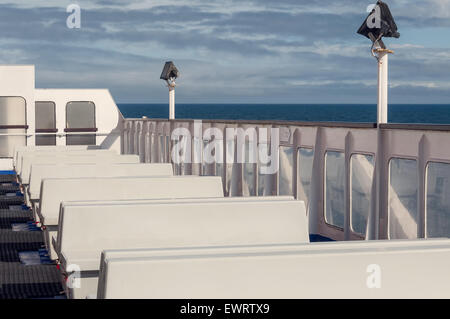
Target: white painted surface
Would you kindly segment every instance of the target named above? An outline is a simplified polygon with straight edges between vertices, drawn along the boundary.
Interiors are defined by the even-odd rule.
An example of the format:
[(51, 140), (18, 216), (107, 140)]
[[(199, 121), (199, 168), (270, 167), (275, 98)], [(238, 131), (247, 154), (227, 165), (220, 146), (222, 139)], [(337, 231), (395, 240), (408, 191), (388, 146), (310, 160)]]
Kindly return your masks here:
[(80, 151), (87, 150), (100, 149), (100, 146), (87, 146), (83, 145), (79, 146), (67, 146), (21, 146), (15, 148), (13, 162), (14, 160), (14, 168), (18, 171), (20, 170), (22, 161), (22, 157), (24, 154), (40, 152), (50, 152), (54, 153), (61, 152), (65, 152)]
[[(26, 102), (26, 109), (27, 125), (29, 126), (28, 131), (34, 131), (35, 129), (34, 121), (35, 115), (34, 109), (35, 101), (35, 69), (34, 65), (0, 65), (0, 96), (23, 97)], [(28, 145), (34, 145), (34, 140), (26, 144)]]
[(378, 124), (384, 124), (388, 122), (388, 58), (389, 54), (386, 52), (379, 52), (378, 55)]
[[(99, 178), (57, 179), (44, 179), (41, 187), (40, 208), (41, 222), (45, 225), (58, 225), (61, 202), (83, 200), (118, 200), (122, 199), (126, 200), (143, 199), (209, 197), (223, 197), (222, 183), (220, 177), (203, 177), (187, 176), (185, 177), (143, 177)], [(133, 210), (130, 206), (129, 210)]]
[[(99, 291), (104, 292), (106, 283), (105, 279), (106, 271), (106, 262), (110, 262), (119, 259), (143, 259), (151, 257), (172, 256), (189, 256), (201, 254), (207, 255), (247, 253), (260, 253), (273, 251), (284, 252), (329, 250), (338, 251), (342, 251), (354, 249), (363, 249), (371, 250), (416, 247), (431, 247), (439, 245), (448, 245), (450, 248), (450, 240), (446, 239), (438, 239), (440, 240), (392, 241), (361, 241), (343, 242), (317, 243), (294, 245), (273, 245), (220, 247), (220, 248), (207, 247), (185, 248), (180, 247), (171, 249), (141, 249), (119, 250), (109, 250), (103, 251), (100, 264), (99, 283)], [(77, 289), (72, 290), (76, 295)], [(87, 293), (93, 295), (94, 291)], [(80, 287), (86, 290), (88, 287)], [(118, 278), (108, 278), (114, 280)], [(94, 287), (96, 292), (98, 287)], [(99, 298), (104, 297), (99, 294)], [(93, 281), (87, 284), (93, 284)]]
[[(35, 69), (34, 65), (0, 65), (0, 96), (23, 97), (26, 102), (26, 124), (29, 125), (25, 135), (26, 139), (26, 145), (31, 146), (35, 146), (35, 101), (55, 103), (56, 122), (57, 134), (55, 132), (57, 145), (66, 145), (66, 135), (74, 134), (63, 131), (66, 127), (66, 103), (80, 101), (93, 102), (95, 105), (95, 115), (97, 132), (96, 143), (104, 148), (109, 148), (120, 152), (121, 146), (121, 141), (120, 137), (123, 117), (119, 110), (110, 93), (107, 89), (35, 89)], [(0, 170), (12, 170), (14, 162), (10, 159), (0, 159)], [(15, 133), (7, 133), (13, 135)]]
[(169, 85), (169, 119), (174, 120), (175, 118), (175, 87)]
[(450, 298), (448, 270), (450, 266), (450, 244), (432, 247), (422, 247), (382, 248), (370, 250), (366, 248), (343, 251), (328, 249), (290, 251), (281, 253), (275, 249), (271, 252), (245, 253), (219, 253), (211, 254), (193, 253), (184, 255), (159, 256), (144, 258), (115, 259), (107, 260), (104, 266), (99, 293), (102, 298), (221, 299), (271, 299), (338, 298)]
[[(56, 103), (56, 121), (58, 132), (63, 133), (66, 121), (66, 106), (68, 102), (79, 101), (93, 102), (95, 106), (96, 125), (98, 129), (98, 133), (96, 144), (99, 145), (103, 144), (107, 138), (105, 135), (110, 135), (109, 138), (115, 140), (105, 148), (110, 148), (120, 152), (120, 122), (123, 118), (108, 89), (35, 89), (36, 101), (51, 101)], [(57, 144), (62, 145), (66, 144), (66, 138), (57, 138)]]
[(32, 158), (27, 159), (25, 156), (23, 159), (23, 164), (22, 171), (19, 177), (20, 182), (26, 185), (30, 184), (31, 165), (46, 164), (50, 164), (54, 165), (59, 164), (95, 164), (102, 163), (107, 164), (120, 163), (124, 163), (135, 164), (140, 162), (139, 156), (135, 155), (119, 155), (111, 153), (104, 153), (100, 154), (94, 154), (86, 155), (80, 154), (72, 156), (70, 155), (44, 156), (39, 156)]
[(32, 165), (29, 184), (29, 196), (31, 200), (39, 199), (42, 180), (52, 178), (71, 178), (94, 177), (131, 177), (166, 176), (173, 176), (173, 169), (171, 164), (140, 164), (109, 164), (99, 163), (97, 164), (76, 164), (70, 165), (58, 164), (54, 165), (40, 164)]
[(105, 205), (82, 205), (75, 203), (62, 205), (58, 231), (57, 252), (66, 265), (79, 264), (80, 260), (95, 258), (99, 266), (101, 252), (107, 249), (182, 247), (209, 246), (303, 243), (309, 242), (306, 212), (304, 202), (291, 200), (250, 199), (237, 201), (231, 198), (203, 199), (159, 201), (145, 204)]
[(62, 151), (56, 151), (58, 152), (50, 151), (36, 151), (29, 153), (23, 154), (21, 157), (21, 163), (17, 167), (16, 171), (19, 177), (23, 179), (29, 179), (29, 177), (31, 166), (35, 161), (42, 161), (46, 160), (59, 159), (69, 159), (77, 157), (109, 156), (119, 155), (116, 151), (112, 150), (100, 149), (98, 150), (83, 150), (66, 152)]
[[(402, 249), (410, 247), (435, 247), (439, 245), (450, 245), (449, 239), (435, 239), (433, 240), (419, 240), (377, 241), (363, 241), (341, 242), (282, 245), (233, 246), (217, 247), (204, 246), (192, 248), (179, 246), (175, 248), (168, 248), (113, 250), (107, 250), (103, 251), (100, 263), (100, 270), (99, 277), (93, 278), (101, 278), (99, 291), (104, 291), (106, 268), (106, 260), (111, 261), (118, 259), (144, 259), (150, 257), (199, 255), (197, 254), (213, 255), (218, 254), (257, 253), (276, 251), (280, 252), (307, 251), (322, 251), (326, 250), (343, 251), (354, 249), (379, 250), (399, 248)], [(95, 269), (98, 265), (98, 257), (96, 253), (82, 253), (76, 254), (72, 254), (71, 259), (83, 270)], [(71, 297), (78, 299), (84, 298), (88, 295), (96, 295), (97, 291), (97, 286), (92, 280), (86, 283), (83, 279), (82, 287), (78, 289), (67, 289)], [(65, 258), (62, 258), (62, 268), (65, 269), (66, 265)], [(117, 280), (117, 278), (109, 278), (113, 280)]]

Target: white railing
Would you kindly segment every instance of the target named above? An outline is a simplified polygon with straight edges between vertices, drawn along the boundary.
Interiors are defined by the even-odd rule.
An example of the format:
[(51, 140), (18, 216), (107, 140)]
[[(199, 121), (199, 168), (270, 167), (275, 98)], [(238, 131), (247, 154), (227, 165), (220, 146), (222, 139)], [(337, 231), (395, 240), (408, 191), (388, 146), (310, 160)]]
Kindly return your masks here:
[[(219, 143), (223, 145), (224, 157), (223, 163), (206, 164), (203, 159), (198, 163), (173, 164), (176, 175), (215, 175), (222, 176), (225, 195), (230, 196), (292, 195), (307, 203), (310, 223), (310, 233), (339, 240), (450, 237), (450, 148), (446, 147), (450, 142), (450, 126), (387, 124), (345, 123), (316, 123), (203, 120), (202, 125), (203, 134), (207, 129), (214, 127), (226, 132), (226, 128), (255, 128), (258, 136), (263, 128), (279, 128), (279, 147), (272, 151), (279, 159), (279, 168), (275, 174), (263, 175), (260, 171), (261, 163), (230, 163), (226, 155), (230, 149), (236, 150), (236, 143), (232, 143), (225, 132)], [(186, 128), (194, 136), (195, 121), (191, 120), (177, 120), (125, 119), (122, 135), (122, 154), (139, 154), (142, 162), (171, 162), (171, 148), (179, 141), (171, 133), (177, 128)], [(193, 136), (191, 146), (205, 145), (209, 140), (201, 142)]]

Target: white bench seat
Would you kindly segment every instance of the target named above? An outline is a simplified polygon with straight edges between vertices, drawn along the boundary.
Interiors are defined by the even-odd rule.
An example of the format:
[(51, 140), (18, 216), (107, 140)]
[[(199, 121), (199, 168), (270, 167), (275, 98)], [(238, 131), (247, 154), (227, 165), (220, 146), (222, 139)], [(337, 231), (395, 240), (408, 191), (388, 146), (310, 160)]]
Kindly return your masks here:
[[(279, 252), (306, 251), (323, 251), (328, 250), (345, 252), (354, 249), (378, 250), (393, 249), (402, 249), (410, 247), (434, 247), (442, 245), (450, 245), (449, 239), (432, 239), (424, 240), (398, 240), (394, 241), (388, 240), (370, 241), (336, 242), (310, 243), (286, 245), (282, 244), (268, 245), (215, 247), (208, 246), (191, 248), (179, 246), (175, 248), (134, 249), (118, 250), (104, 250), (101, 257), (99, 275), (90, 272), (90, 281), (87, 286), (84, 285), (78, 289), (67, 289), (69, 296), (85, 296), (96, 297), (97, 283), (94, 279), (105, 276), (106, 263), (116, 259), (144, 258), (160, 256), (211, 254), (220, 254), (229, 253), (233, 254), (242, 253), (253, 253), (270, 252), (275, 250)], [(76, 264), (82, 272), (87, 270), (96, 269), (98, 262), (98, 257), (95, 253), (75, 252), (71, 254), (71, 258), (66, 261), (64, 255), (61, 261), (62, 269), (66, 269), (68, 264)], [(105, 284), (104, 277), (101, 285)], [(98, 290), (102, 291), (103, 287)]]
[(50, 146), (21, 146), (15, 147), (13, 161), (14, 169), (21, 161), (22, 155), (26, 153), (37, 152), (66, 152), (85, 150), (95, 150), (102, 149), (101, 146), (93, 145), (52, 145)]
[(383, 243), (384, 247), (368, 248), (366, 244), (356, 242), (348, 243), (346, 249), (335, 249), (340, 243), (327, 243), (316, 249), (307, 249), (318, 244), (302, 245), (298, 250), (292, 249), (264, 248), (251, 248), (246, 251), (229, 249), (222, 251), (174, 251), (156, 252), (153, 257), (106, 258), (101, 270), (98, 294), (99, 298), (224, 299), (272, 299), (335, 298), (450, 298), (448, 269), (450, 269), (450, 240), (415, 245), (414, 240), (408, 245), (402, 244), (389, 247), (389, 243)]
[[(220, 199), (192, 199), (167, 201), (161, 200), (152, 203), (103, 205), (89, 205), (77, 203), (64, 203), (61, 210), (61, 222), (58, 229), (57, 250), (63, 269), (70, 269), (70, 265), (82, 266), (81, 270), (85, 272), (98, 271), (102, 250), (114, 248), (148, 248), (211, 246), (305, 243), (309, 242), (308, 225), (304, 203), (291, 198), (279, 199), (263, 198), (245, 199), (224, 198)], [(75, 297), (85, 297), (87, 287), (80, 292), (70, 294)], [(84, 229), (81, 234), (78, 229)]]
[(183, 176), (181, 177), (122, 177), (100, 178), (56, 179), (44, 179), (42, 183), (39, 210), (36, 212), (41, 223), (45, 228), (45, 239), (46, 245), (50, 252), (52, 259), (56, 258), (55, 252), (53, 248), (50, 244), (51, 235), (56, 232), (59, 222), (60, 207), (62, 202), (68, 201), (93, 200), (130, 200), (153, 199), (188, 198), (218, 198), (223, 197), (223, 189), (221, 177), (207, 177)]
[(29, 186), (25, 188), (27, 189), (27, 193), (31, 201), (39, 200), (42, 181), (44, 179), (55, 178), (110, 177), (135, 177), (140, 176), (144, 177), (153, 176), (173, 176), (173, 169), (171, 164), (144, 164), (140, 163), (136, 164), (109, 164), (100, 163), (96, 164), (75, 164), (71, 165), (59, 164), (55, 165), (39, 164), (32, 164)]
[[(22, 157), (22, 165), (17, 171), (18, 177), (21, 184), (29, 184), (31, 168), (32, 164), (72, 164), (99, 163), (99, 159), (102, 159), (104, 163), (121, 163), (116, 160), (111, 162), (111, 159), (118, 158), (129, 158), (140, 157), (136, 155), (120, 155), (113, 151), (105, 150), (93, 150), (91, 151), (84, 151), (67, 153), (45, 154), (27, 154)], [(134, 160), (133, 163), (139, 163), (139, 161)]]
[(29, 160), (33, 158), (40, 157), (54, 157), (77, 156), (83, 155), (104, 154), (113, 154), (118, 155), (117, 151), (105, 149), (95, 149), (93, 150), (73, 150), (68, 152), (66, 151), (44, 151), (40, 150), (36, 151), (31, 151), (19, 153), (18, 158), (18, 162), (15, 168), (18, 175), (21, 175), (25, 164), (27, 166)]
[(42, 224), (47, 226), (52, 225), (58, 225), (61, 203), (69, 201), (102, 200), (129, 200), (152, 199), (182, 198), (223, 197), (223, 191), (222, 182), (220, 177), (202, 177), (192, 176), (160, 177), (156, 176), (154, 177), (101, 177), (61, 179), (44, 179), (42, 183), (39, 212)]

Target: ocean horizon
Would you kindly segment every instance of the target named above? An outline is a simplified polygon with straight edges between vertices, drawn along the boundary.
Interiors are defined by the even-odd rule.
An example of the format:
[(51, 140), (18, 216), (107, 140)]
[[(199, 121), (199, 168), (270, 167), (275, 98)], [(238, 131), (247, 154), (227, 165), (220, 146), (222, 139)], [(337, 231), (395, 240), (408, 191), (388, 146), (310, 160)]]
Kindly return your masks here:
[[(235, 103), (231, 104), (205, 103), (189, 104), (181, 103), (176, 105), (176, 119), (207, 119), (230, 120), (257, 120), (323, 122), (344, 122), (373, 123), (377, 121), (377, 104), (251, 104), (247, 103), (243, 104)], [(393, 123), (450, 124), (450, 104), (390, 104), (388, 112), (388, 122)], [(117, 105), (125, 118), (141, 118), (145, 116), (149, 118), (163, 119), (169, 116), (169, 104), (154, 104), (120, 103)]]

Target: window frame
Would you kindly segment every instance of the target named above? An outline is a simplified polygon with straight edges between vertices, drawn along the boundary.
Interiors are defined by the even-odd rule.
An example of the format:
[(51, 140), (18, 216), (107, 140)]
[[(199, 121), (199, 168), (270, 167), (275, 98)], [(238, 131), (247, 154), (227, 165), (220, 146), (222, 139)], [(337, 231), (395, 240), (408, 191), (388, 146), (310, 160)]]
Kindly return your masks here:
[[(35, 101), (35, 133), (56, 133), (58, 132), (56, 120), (56, 103), (53, 101)], [(36, 116), (37, 112), (37, 107), (36, 107), (38, 103), (51, 103), (53, 106), (54, 124), (54, 128), (52, 129), (38, 129), (37, 126), (37, 120)]]
[[(391, 240), (391, 211), (389, 203), (390, 199), (391, 177), (391, 163), (393, 159), (406, 160), (415, 161), (417, 166), (416, 174), (419, 178), (419, 158), (414, 156), (400, 155), (393, 155), (388, 158), (387, 163), (387, 196), (386, 200), (387, 204), (387, 223), (386, 225), (387, 231), (386, 231), (388, 240)], [(419, 226), (420, 228), (419, 222), (420, 220), (419, 215), (421, 214), (419, 204), (419, 199), (421, 195), (419, 191), (420, 191), (419, 184), (417, 184), (417, 219), (418, 217), (417, 224), (417, 238), (419, 238)]]
[[(64, 131), (67, 133), (68, 132), (96, 132), (98, 131), (96, 113), (97, 107), (96, 109), (96, 104), (92, 101), (70, 101), (66, 103), (65, 112), (65, 127)], [(94, 118), (93, 116), (94, 123), (94, 127), (90, 128), (89, 127), (77, 128), (68, 128), (68, 108), (71, 103), (89, 103), (93, 105), (93, 110)]]
[[(342, 227), (335, 225), (332, 224), (327, 221), (326, 212), (327, 214), (327, 195), (326, 197), (327, 184), (326, 180), (327, 174), (327, 154), (328, 152), (339, 153), (343, 154), (344, 158), (344, 169), (345, 167), (345, 150), (334, 148), (328, 148), (324, 150), (323, 167), (323, 206), (323, 220), (326, 226), (330, 227), (337, 230), (344, 232), (345, 230), (345, 216), (346, 212), (344, 212), (344, 226)], [(345, 186), (345, 175), (344, 177), (344, 188)], [(344, 196), (344, 200), (345, 202), (345, 198)]]

